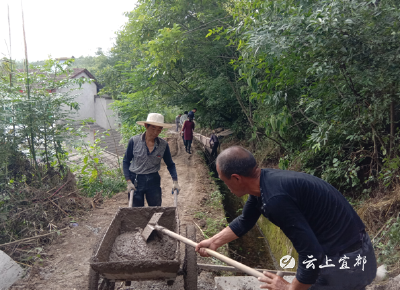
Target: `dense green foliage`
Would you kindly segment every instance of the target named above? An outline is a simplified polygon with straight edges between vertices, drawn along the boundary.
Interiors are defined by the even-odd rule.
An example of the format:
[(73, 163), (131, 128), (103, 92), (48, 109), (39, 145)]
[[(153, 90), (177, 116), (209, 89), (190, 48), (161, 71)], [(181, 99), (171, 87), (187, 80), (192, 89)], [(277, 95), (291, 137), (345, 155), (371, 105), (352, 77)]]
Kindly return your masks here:
[(152, 1), (141, 0), (134, 11), (127, 15), (129, 19), (124, 28), (118, 32), (117, 42), (110, 54), (114, 61), (112, 86), (106, 85), (103, 90), (119, 100), (115, 105), (126, 124), (144, 117), (150, 110), (163, 112), (166, 107), (177, 106), (183, 110), (199, 109), (196, 120), (201, 125), (207, 127), (225, 126), (235, 130), (238, 137), (261, 144), (265, 138), (277, 145), (285, 156), (280, 163), (286, 169), (293, 163), (300, 164), (302, 170), (320, 176), (343, 190), (360, 187), (363, 181), (383, 179), (386, 185), (390, 184), (399, 165), (396, 156), (399, 145), (397, 134), (399, 77), (399, 7), (396, 1), (355, 1), (339, 0), (299, 1), (289, 0), (267, 1)]
[(229, 62), (238, 53), (231, 47), (227, 46), (229, 40), (215, 41), (205, 36), (212, 27), (219, 23), (232, 22), (232, 18), (225, 9), (226, 1), (141, 1), (136, 9), (127, 15), (129, 19), (124, 28), (118, 34), (116, 44), (110, 53), (117, 63), (114, 67), (122, 81), (118, 83), (119, 87), (105, 87), (103, 90), (121, 101), (116, 103), (124, 121), (132, 122), (136, 120), (145, 118), (150, 109), (162, 113), (169, 107), (178, 106), (187, 110), (197, 107), (201, 113), (196, 120), (206, 126), (215, 126), (220, 123), (229, 126), (246, 124), (233, 90), (240, 95), (236, 80), (238, 78)]
[(258, 101), (254, 114), (255, 123), (270, 135), (277, 137), (293, 159), (300, 156), (303, 169), (311, 173), (319, 175), (339, 187), (356, 187), (362, 179), (376, 176), (379, 171), (388, 167), (399, 146), (396, 134), (397, 109), (399, 85), (399, 59), (398, 44), (400, 39), (398, 23), (400, 12), (396, 2), (354, 1), (337, 0), (333, 1), (242, 1), (236, 5), (233, 14), (238, 25), (227, 28), (217, 36), (225, 35), (238, 45), (242, 57), (233, 64), (250, 86), (249, 99)]
[(399, 4), (395, 1), (302, 0), (254, 1), (177, 0), (140, 0), (134, 10), (126, 15), (128, 19), (122, 30), (118, 32), (115, 46), (105, 54), (100, 48), (94, 57), (77, 57), (73, 65), (88, 68), (103, 85), (102, 93), (111, 95), (115, 99), (114, 106), (122, 120), (124, 132), (136, 133), (135, 121), (146, 119), (148, 112), (164, 113), (168, 122), (172, 122), (177, 113), (197, 107), (196, 121), (200, 126), (212, 128), (222, 126), (234, 129), (238, 138), (248, 140), (253, 148), (264, 146), (268, 142), (277, 147), (281, 158), (279, 162), (281, 168), (288, 169), (295, 165), (299, 169), (323, 178), (344, 191), (361, 188), (364, 182), (381, 180), (384, 185), (390, 186), (396, 177), (400, 162), (397, 156), (399, 145), (398, 130), (399, 110)]

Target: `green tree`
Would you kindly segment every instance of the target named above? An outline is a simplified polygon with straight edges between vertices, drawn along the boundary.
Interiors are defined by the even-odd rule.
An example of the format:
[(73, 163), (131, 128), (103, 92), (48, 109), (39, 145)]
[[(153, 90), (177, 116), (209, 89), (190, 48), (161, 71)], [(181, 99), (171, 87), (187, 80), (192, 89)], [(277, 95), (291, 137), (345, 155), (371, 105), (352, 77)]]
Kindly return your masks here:
[[(44, 66), (30, 68), (29, 72), (6, 70), (7, 62), (3, 60), (1, 64), (3, 71), (0, 81), (1, 139), (5, 146), (1, 146), (0, 154), (11, 157), (20, 152), (27, 156), (40, 176), (39, 164), (43, 164), (48, 168), (57, 165), (62, 170), (65, 151), (61, 145), (66, 136), (66, 120), (71, 117), (78, 107), (73, 93), (74, 85), (83, 83), (85, 79), (70, 79), (70, 61), (62, 65), (51, 59), (46, 61)], [(7, 183), (11, 179), (15, 179), (19, 176), (9, 176), (8, 169), (14, 161), (6, 158), (2, 172), (2, 180)]]

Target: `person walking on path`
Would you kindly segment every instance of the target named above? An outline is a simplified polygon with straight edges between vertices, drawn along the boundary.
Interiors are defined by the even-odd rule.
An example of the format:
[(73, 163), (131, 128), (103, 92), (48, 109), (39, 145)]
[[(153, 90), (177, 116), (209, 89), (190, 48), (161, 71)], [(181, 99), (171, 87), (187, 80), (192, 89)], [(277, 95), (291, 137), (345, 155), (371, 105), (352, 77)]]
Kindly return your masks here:
[(244, 235), (255, 225), (261, 214), (281, 229), (291, 241), (299, 256), (299, 261), (296, 276), (291, 285), (279, 276), (268, 272), (264, 272), (265, 277), (259, 278), (259, 282), (265, 282), (259, 288), (274, 290), (282, 289), (299, 290), (308, 289), (313, 290), (324, 289), (359, 290), (363, 289), (374, 280), (377, 271), (375, 254), (371, 241), (360, 218), (342, 194), (331, 185), (323, 180), (311, 175), (294, 171), (271, 169), (259, 169), (253, 155), (243, 147), (235, 146), (224, 150), (218, 157), (216, 161), (216, 167), (220, 178), (236, 196), (241, 197), (250, 194), (241, 215), (231, 222), (224, 230), (210, 238), (199, 243), (196, 249), (202, 256), (208, 256), (204, 248), (215, 250), (221, 246)]
[(184, 113), (181, 117), (180, 120), (180, 124), (182, 128), (184, 123), (188, 118), (188, 111), (184, 111)]
[(215, 130), (213, 130), (211, 135), (210, 136), (209, 144), (212, 149), (211, 155), (212, 157), (216, 157), (217, 155), (217, 150), (219, 145), (219, 141), (217, 136), (215, 134)]
[(182, 130), (184, 137), (186, 152), (187, 152), (190, 154), (192, 153), (190, 152), (193, 136), (193, 132), (195, 127), (195, 123), (194, 123), (192, 118), (189, 117), (189, 118), (184, 124), (182, 128)]
[(178, 114), (175, 119), (176, 128), (176, 132), (180, 131), (179, 130), (180, 123), (180, 119), (182, 115), (183, 114)]
[[(184, 124), (184, 123), (188, 118), (188, 111), (185, 111), (183, 115), (181, 116), (180, 121), (180, 125), (182, 129)], [(184, 146), (186, 147), (186, 144), (184, 139), (183, 132), (181, 132), (181, 134)]]
[(145, 196), (148, 206), (161, 206), (162, 202), (162, 194), (160, 184), (160, 176), (158, 172), (160, 169), (161, 159), (163, 159), (173, 180), (173, 186), (172, 190), (180, 190), (175, 164), (172, 159), (168, 142), (158, 137), (163, 128), (169, 128), (174, 126), (164, 123), (164, 116), (156, 113), (150, 113), (145, 121), (139, 121), (138, 124), (146, 127), (146, 132), (132, 137), (129, 141), (128, 146), (123, 161), (123, 170), (125, 178), (127, 182), (128, 196), (129, 201), (130, 190), (134, 190), (133, 201), (133, 207), (144, 207), (144, 198)]
[(194, 108), (193, 110), (188, 113), (188, 117), (190, 118), (190, 117), (194, 120), (195, 119), (195, 115), (193, 115), (197, 112), (197, 108)]

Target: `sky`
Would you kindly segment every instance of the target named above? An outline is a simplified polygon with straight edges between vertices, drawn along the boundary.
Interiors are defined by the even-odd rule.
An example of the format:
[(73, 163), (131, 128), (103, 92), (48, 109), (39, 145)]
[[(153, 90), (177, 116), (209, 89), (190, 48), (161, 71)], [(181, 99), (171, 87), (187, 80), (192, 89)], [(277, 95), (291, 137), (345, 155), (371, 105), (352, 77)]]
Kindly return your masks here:
[(50, 55), (53, 58), (66, 57), (76, 57), (93, 55), (100, 46), (104, 51), (108, 51), (113, 45), (115, 38), (115, 32), (121, 29), (128, 19), (122, 13), (131, 11), (135, 8), (136, 0), (115, 0), (111, 1), (79, 0), (0, 0), (0, 58), (9, 56), (9, 45), (8, 4), (10, 12), (11, 36), (11, 55), (13, 59), (20, 60), (25, 58), (22, 24), (22, 18), (21, 1), (24, 14), (26, 40), (29, 62), (47, 59)]

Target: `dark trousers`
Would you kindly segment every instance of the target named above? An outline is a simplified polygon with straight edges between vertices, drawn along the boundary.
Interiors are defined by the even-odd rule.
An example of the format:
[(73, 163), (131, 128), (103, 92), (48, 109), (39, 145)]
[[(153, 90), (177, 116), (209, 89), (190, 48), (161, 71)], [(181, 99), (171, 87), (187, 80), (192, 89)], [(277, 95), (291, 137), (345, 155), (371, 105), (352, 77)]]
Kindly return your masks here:
[(186, 144), (185, 146), (188, 152), (190, 152), (192, 141), (193, 140), (185, 140)]
[(182, 134), (182, 138), (184, 146), (186, 147), (186, 142), (183, 135)]
[[(377, 267), (374, 251), (371, 241), (367, 233), (363, 232), (362, 235), (362, 246), (357, 250), (347, 253), (338, 254), (334, 256), (328, 256), (328, 259), (331, 259), (328, 264), (334, 264), (336, 267), (327, 267), (321, 269), (316, 282), (308, 290), (362, 290), (373, 281), (376, 275)], [(350, 269), (339, 269), (344, 263), (338, 261), (345, 256), (344, 255), (350, 259), (346, 259), (347, 265)], [(365, 258), (364, 270), (363, 267), (363, 260), (361, 260), (361, 265), (355, 265), (358, 257)], [(326, 256), (325, 256), (321, 265), (326, 265)]]
[[(130, 173), (130, 178), (133, 183), (137, 177), (137, 184), (136, 189), (133, 196), (133, 202), (132, 207), (144, 207), (144, 197), (146, 197), (147, 204), (150, 206), (161, 206), (162, 200), (162, 193), (160, 185), (160, 181), (161, 179), (159, 173), (155, 172), (156, 173), (144, 174), (140, 174), (136, 175), (135, 173)], [(129, 201), (130, 192), (128, 192), (128, 199)]]
[(219, 145), (219, 142), (215, 142), (213, 145), (212, 149), (211, 156), (215, 156), (216, 158), (217, 154), (217, 150)]

